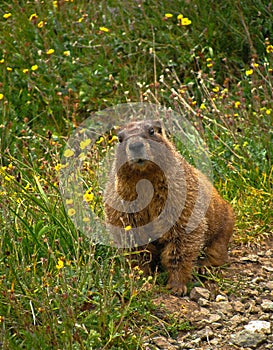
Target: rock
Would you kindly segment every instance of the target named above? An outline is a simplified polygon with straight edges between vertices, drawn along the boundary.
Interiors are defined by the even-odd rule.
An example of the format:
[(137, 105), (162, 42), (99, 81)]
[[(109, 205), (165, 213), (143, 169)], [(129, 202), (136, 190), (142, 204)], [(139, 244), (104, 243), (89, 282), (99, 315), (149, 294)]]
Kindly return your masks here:
[(273, 301), (269, 300), (265, 300), (261, 303), (261, 307), (263, 311), (268, 311), (270, 312), (271, 311), (272, 313), (273, 309)]
[(234, 315), (230, 320), (229, 325), (230, 323), (230, 327), (234, 329), (235, 327), (236, 329), (238, 325), (242, 323), (242, 317), (238, 315)]
[(201, 287), (195, 287), (191, 290), (190, 295), (190, 299), (194, 300), (192, 301), (197, 301), (201, 298), (203, 298), (209, 300), (211, 294), (209, 290)]
[(258, 255), (252, 254), (249, 255), (241, 258), (240, 260), (244, 262), (258, 262), (259, 260), (259, 259)]
[(206, 299), (202, 297), (200, 297), (199, 301), (198, 299), (198, 304), (203, 307), (206, 307), (210, 305), (210, 304), (209, 300)]
[(265, 286), (266, 286), (267, 289), (272, 290), (273, 290), (273, 281), (268, 281)]
[(177, 350), (177, 347), (173, 345), (164, 337), (163, 336), (159, 336), (152, 339), (153, 343), (160, 349), (165, 350)]
[(214, 302), (215, 308), (215, 309), (219, 311), (217, 312), (222, 312), (224, 314), (230, 314), (233, 310), (233, 308), (230, 302), (226, 301), (222, 301), (220, 302)]
[(209, 316), (209, 320), (208, 318), (207, 323), (216, 323), (221, 320), (221, 316), (218, 314), (212, 314)]
[(273, 272), (273, 267), (269, 266), (265, 265), (267, 266), (262, 266), (262, 268), (269, 272)]
[(271, 330), (271, 326), (270, 322), (259, 320), (255, 320), (251, 321), (246, 325), (243, 327), (248, 331), (254, 333), (259, 333), (270, 334)]
[(234, 301), (232, 304), (233, 308), (235, 312), (244, 313), (246, 308), (245, 309), (245, 305), (242, 302), (238, 301)]
[(216, 296), (215, 301), (217, 302), (228, 301), (228, 300), (227, 296), (219, 294), (219, 295)]
[(208, 326), (207, 326), (201, 330), (197, 332), (197, 336), (200, 337), (201, 340), (207, 340), (207, 341), (213, 337), (214, 333), (210, 327)]
[(232, 334), (230, 339), (232, 343), (238, 346), (251, 348), (255, 348), (265, 341), (267, 337), (264, 333), (251, 332), (246, 329), (234, 334)]

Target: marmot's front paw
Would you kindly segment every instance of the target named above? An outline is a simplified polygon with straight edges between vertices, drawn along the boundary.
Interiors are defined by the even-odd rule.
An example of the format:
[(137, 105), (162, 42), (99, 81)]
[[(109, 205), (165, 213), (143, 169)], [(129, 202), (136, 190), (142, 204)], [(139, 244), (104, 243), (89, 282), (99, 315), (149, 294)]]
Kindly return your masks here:
[(173, 281), (169, 281), (171, 282), (168, 282), (167, 287), (169, 289), (171, 289), (172, 293), (179, 296), (183, 296), (186, 295), (187, 291), (187, 287), (186, 284)]

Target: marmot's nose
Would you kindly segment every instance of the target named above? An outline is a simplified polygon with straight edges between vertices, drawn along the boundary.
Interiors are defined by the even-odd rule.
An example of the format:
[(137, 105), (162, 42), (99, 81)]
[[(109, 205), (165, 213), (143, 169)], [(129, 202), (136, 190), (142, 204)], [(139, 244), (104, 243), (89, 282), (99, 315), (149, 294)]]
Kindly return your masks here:
[(131, 152), (138, 153), (142, 151), (144, 147), (144, 144), (142, 142), (138, 141), (134, 142), (133, 142), (129, 144), (129, 149)]

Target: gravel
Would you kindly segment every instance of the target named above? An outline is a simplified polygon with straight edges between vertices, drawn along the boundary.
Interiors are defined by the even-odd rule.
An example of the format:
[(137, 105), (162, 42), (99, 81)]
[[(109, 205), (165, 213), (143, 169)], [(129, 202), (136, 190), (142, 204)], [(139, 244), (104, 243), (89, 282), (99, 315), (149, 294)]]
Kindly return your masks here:
[(191, 330), (179, 332), (178, 337), (172, 338), (167, 334), (159, 337), (152, 337), (145, 340), (145, 350), (170, 350), (189, 349), (210, 350), (219, 349), (223, 350), (234, 349), (273, 349), (273, 242), (272, 238), (258, 246), (250, 247), (243, 246), (231, 248), (230, 261), (227, 267), (209, 272), (209, 276), (202, 281), (202, 286), (193, 287), (188, 296), (182, 298), (167, 294), (162, 294), (155, 298), (154, 302), (161, 314), (173, 315), (182, 321), (187, 320), (191, 326)]

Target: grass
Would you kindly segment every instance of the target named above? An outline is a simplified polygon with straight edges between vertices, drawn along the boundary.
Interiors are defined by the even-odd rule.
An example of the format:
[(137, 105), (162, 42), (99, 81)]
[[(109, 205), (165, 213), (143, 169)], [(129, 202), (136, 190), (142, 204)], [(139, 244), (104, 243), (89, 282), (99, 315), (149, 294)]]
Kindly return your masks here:
[[(71, 1), (30, 1), (2, 2), (0, 6), (0, 28), (2, 35), (0, 59), (0, 140), (1, 162), (0, 181), (1, 201), (0, 274), (0, 340), (4, 349), (61, 349), (142, 349), (144, 337), (161, 334), (173, 336), (188, 326), (187, 322), (178, 322), (171, 316), (163, 321), (155, 312), (152, 299), (163, 287), (154, 280), (144, 278), (139, 270), (128, 267), (126, 255), (101, 245), (93, 245), (87, 237), (76, 229), (64, 207), (58, 187), (61, 157), (67, 138), (80, 123), (94, 112), (118, 103), (134, 101), (146, 101), (165, 105), (185, 115), (202, 136), (208, 147), (213, 167), (215, 184), (223, 196), (231, 202), (237, 215), (237, 223), (234, 238), (238, 244), (257, 244), (272, 233), (273, 138), (272, 71), (273, 67), (272, 26), (272, 11), (261, 1), (244, 1), (244, 6), (230, 0), (211, 5), (198, 1), (161, 2)], [(92, 185), (92, 171), (97, 165), (89, 162), (86, 166), (90, 177), (88, 185)], [(188, 20), (184, 26), (177, 17), (181, 12)], [(100, 188), (94, 188), (94, 201), (99, 201)], [(101, 156), (108, 145), (102, 144), (98, 151)]]

